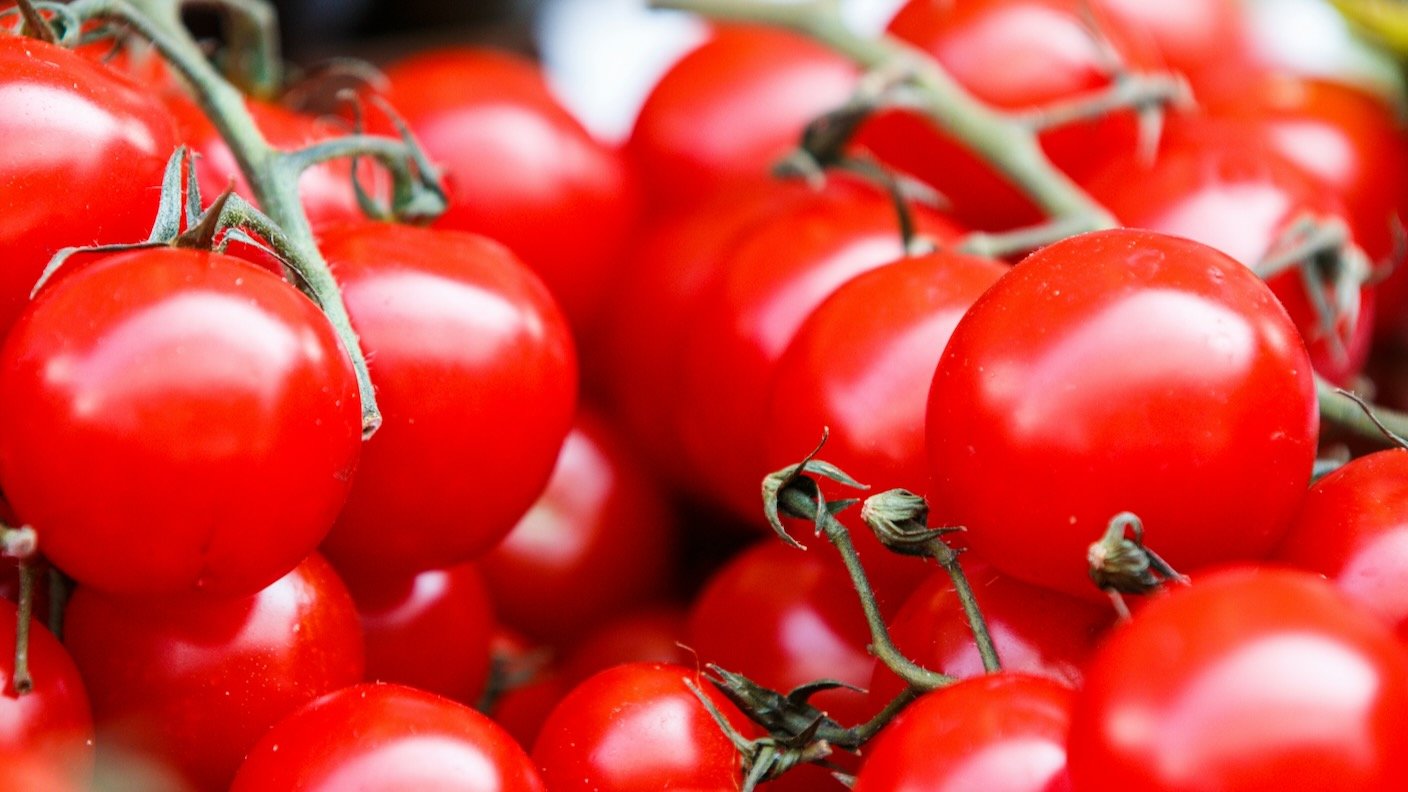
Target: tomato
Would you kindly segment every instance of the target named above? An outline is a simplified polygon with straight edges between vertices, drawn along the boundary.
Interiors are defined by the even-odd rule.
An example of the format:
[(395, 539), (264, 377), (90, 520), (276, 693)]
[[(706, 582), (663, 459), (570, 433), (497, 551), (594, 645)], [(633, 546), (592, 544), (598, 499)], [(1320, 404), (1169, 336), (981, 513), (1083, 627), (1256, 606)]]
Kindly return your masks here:
[(409, 685), (475, 707), (483, 693), (490, 675), (490, 644), (495, 624), (490, 595), (474, 565), (462, 564), (446, 570), (431, 570), (408, 576), (368, 579), (352, 578), (352, 595), (355, 599), (365, 638), (367, 680)]
[[(1114, 620), (1114, 610), (1106, 603), (1095, 603), (1018, 582), (965, 559), (964, 567), (1004, 670), (1049, 678), (1075, 688), (1082, 682), (1084, 667), (1099, 638)], [(986, 673), (961, 603), (946, 572), (934, 571), (906, 602), (889, 626), (894, 643), (906, 656), (927, 668), (963, 679)], [(902, 691), (904, 682), (878, 662), (869, 688), (871, 704), (877, 711)]]
[(38, 763), (61, 769), (68, 780), (86, 786), (93, 767), (93, 723), (87, 691), (69, 653), (38, 621), (31, 621), (27, 656), (33, 688), (22, 696), (14, 688), (15, 644), (18, 613), (15, 604), (0, 599), (0, 758), (10, 754), (32, 758)]
[(280, 789), (325, 792), (348, 789), (410, 789), (439, 792), (545, 792), (545, 787), (524, 751), (503, 730), (472, 709), (425, 692), (401, 686), (364, 684), (349, 687), (322, 697), (283, 719), (251, 748), (231, 787), (232, 792)]
[(343, 503), (361, 446), (361, 414), (352, 366), (326, 319), (311, 301), (267, 271), (229, 256), (164, 248), (113, 255), (83, 267), (45, 290), (11, 333), (0, 357), (0, 483), (19, 516), (36, 529), (47, 558), (81, 583), (115, 593), (177, 593), (196, 589), (228, 595), (252, 594), (285, 574), (322, 541)]
[(717, 193), (751, 189), (770, 180), (771, 168), (799, 144), (803, 128), (815, 118), (846, 103), (858, 81), (857, 69), (841, 56), (792, 32), (749, 26), (722, 25), (715, 27), (708, 41), (676, 62), (654, 87), (639, 111), (627, 148), (654, 199), (664, 206), (694, 205)]
[[(1309, 218), (1324, 223), (1349, 220), (1342, 203), (1259, 140), (1213, 123), (1204, 127), (1184, 124), (1151, 166), (1143, 167), (1133, 159), (1113, 162), (1088, 182), (1088, 191), (1126, 225), (1192, 239), (1218, 249), (1250, 267), (1286, 248), (1282, 242), (1295, 222)], [(1367, 282), (1358, 289), (1358, 310), (1340, 312), (1332, 328), (1326, 328), (1313, 306), (1301, 270), (1294, 267), (1268, 279), (1270, 287), (1290, 313), (1308, 347), (1313, 365), (1319, 373), (1337, 383), (1348, 384), (1363, 366), (1368, 355), (1373, 326), (1374, 291)], [(1338, 297), (1327, 288), (1326, 298), (1334, 303)]]
[(551, 95), (536, 65), (517, 56), (485, 50), (454, 49), (423, 53), (390, 66), (385, 73), (392, 87), (387, 97), (406, 120), (431, 158), (442, 168), (450, 205), (436, 227), (486, 234), (509, 247), (540, 275), (578, 330), (590, 326), (611, 287), (617, 263), (635, 227), (638, 198), (633, 174), (621, 154), (595, 141)]
[(673, 513), (656, 485), (607, 424), (591, 413), (582, 413), (565, 441), (546, 491), (507, 537), (479, 562), (500, 618), (509, 626), (556, 645), (587, 633), (621, 609), (658, 599), (667, 590), (673, 576), (677, 527)]
[[(834, 177), (825, 190), (793, 204), (735, 240), (719, 272), (694, 303), (680, 356), (682, 392), (675, 423), (683, 442), (684, 465), (698, 477), (694, 487), (740, 516), (762, 524), (758, 484), (768, 471), (762, 441), (767, 400), (778, 362), (807, 315), (849, 279), (905, 255), (892, 202), (878, 191), (852, 181)], [(955, 239), (959, 229), (940, 215), (918, 209), (915, 220), (920, 231), (941, 242)]]
[(0, 788), (14, 790), (44, 790), (44, 792), (81, 792), (89, 787), (85, 784), (80, 784), (65, 775), (66, 769), (55, 763), (47, 761), (44, 757), (25, 752), (0, 749)]
[(4, 265), (0, 269), (0, 338), (8, 333), (50, 257), (65, 246), (135, 242), (146, 238), (155, 219), (164, 166), (178, 144), (174, 126), (165, 109), (141, 87), (106, 68), (72, 52), (32, 39), (0, 35), (0, 140), (6, 141), (0, 168), (0, 248), (4, 253)]
[(363, 669), (362, 639), (353, 602), (330, 565), (314, 554), (293, 571), (257, 594), (235, 598), (117, 598), (79, 586), (66, 611), (65, 638), (91, 695), (99, 733), (100, 763), (119, 773), (122, 751), (155, 758), (177, 769), (198, 789), (225, 789), (247, 750), (276, 722), (316, 697), (361, 680)]
[[(614, 792), (654, 792), (661, 789), (687, 789), (693, 792), (733, 792), (741, 786), (740, 762), (737, 750), (684, 681), (690, 679), (707, 688), (694, 669), (668, 664), (632, 663), (608, 669), (588, 679), (567, 695), (550, 714), (531, 752), (551, 792), (610, 789)], [(726, 713), (733, 708), (711, 691), (711, 695)]]
[(327, 229), (321, 242), (367, 356), (384, 423), (367, 444), (345, 509), (323, 548), (344, 575), (374, 577), (449, 567), (487, 551), (506, 535), (543, 490), (576, 408), (576, 360), (568, 325), (540, 281), (503, 247), (477, 235), (368, 222)]
[[(1023, 112), (1037, 110), (1057, 102), (1087, 96), (1110, 86), (1114, 79), (1105, 48), (1089, 29), (1075, 0), (910, 0), (890, 23), (889, 33), (931, 54), (974, 98), (1002, 111)], [(888, 163), (933, 185), (951, 201), (954, 214), (964, 223), (980, 229), (1002, 229), (1038, 222), (1042, 215), (1025, 196), (976, 155), (920, 117), (907, 111), (883, 112), (863, 128), (858, 141)], [(1078, 179), (1114, 155), (1135, 150), (1139, 135), (1134, 113), (1122, 110), (1097, 120), (1050, 129), (1041, 135), (1042, 147), (1057, 166)], [(1136, 38), (1125, 33), (1113, 19), (1103, 19), (1100, 31), (1106, 45), (1125, 68), (1135, 71), (1151, 71), (1157, 60)]]
[(1269, 554), (1288, 527), (1308, 482), (1317, 442), (1318, 414), (1307, 353), (1293, 325), (1268, 288), (1247, 267), (1199, 243), (1145, 231), (1115, 230), (1073, 237), (1035, 252), (990, 288), (958, 324), (936, 370), (927, 413), (931, 523), (967, 526), (970, 547), (999, 571), (1027, 582), (1087, 595), (1096, 592), (1087, 575), (1087, 550), (1117, 513), (1128, 510), (1142, 518), (1147, 544), (1178, 570)]
[(1276, 553), (1275, 559), (1324, 575), (1344, 593), (1394, 628), (1401, 638), (1408, 639), (1408, 594), (1401, 582), (1408, 569), (1408, 459), (1408, 452), (1397, 448), (1356, 459), (1315, 483), (1310, 489), (1285, 540)]
[(1317, 576), (1288, 570), (1242, 568), (1206, 576), (1192, 586), (1149, 604), (1130, 624), (1114, 632), (1093, 659), (1072, 717), (1069, 752), (1072, 781), (1081, 790), (1262, 790), (1270, 788), (1311, 788), (1325, 790), (1398, 790), (1408, 770), (1408, 653), (1380, 623), (1357, 610)]
[[(1114, 19), (1130, 37), (1147, 41), (1158, 54), (1158, 66), (1171, 72), (1184, 75), (1201, 85), (1200, 75), (1224, 63), (1243, 46), (1248, 23), (1239, 0), (1183, 0), (1177, 3), (1151, 3), (1146, 0), (1098, 0), (1092, 5), (1108, 19)], [(1195, 91), (1200, 101), (1204, 98), (1201, 91)]]
[(867, 750), (866, 759), (853, 788), (859, 792), (940, 792), (944, 790), (997, 789), (1013, 792), (1052, 792), (1069, 788), (1065, 742), (1070, 723), (1073, 694), (1067, 687), (1047, 679), (1006, 672), (967, 680), (918, 698)]

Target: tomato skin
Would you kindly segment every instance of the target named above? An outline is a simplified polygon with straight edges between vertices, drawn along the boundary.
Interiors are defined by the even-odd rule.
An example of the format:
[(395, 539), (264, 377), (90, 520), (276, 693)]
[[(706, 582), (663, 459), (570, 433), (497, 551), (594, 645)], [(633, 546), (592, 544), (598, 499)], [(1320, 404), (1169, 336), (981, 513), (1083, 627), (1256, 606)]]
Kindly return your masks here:
[(367, 681), (396, 683), (414, 687), (474, 707), (485, 690), (490, 671), (490, 643), (496, 624), (489, 592), (474, 564), (462, 564), (446, 570), (431, 570), (408, 576), (370, 579), (349, 578), (349, 586), (358, 610), (365, 640)]
[(508, 246), (543, 279), (577, 329), (589, 328), (609, 290), (619, 258), (635, 229), (639, 199), (635, 177), (622, 155), (597, 141), (553, 98), (536, 64), (505, 52), (463, 48), (424, 52), (389, 67), (385, 72), (392, 86), (387, 98), (405, 119), (432, 160), (441, 168), (449, 198), (449, 209), (435, 222), (436, 227), (484, 234)]
[(15, 638), (18, 621), (17, 607), (9, 601), (0, 600), (0, 758), (11, 754), (32, 758), (37, 763), (60, 769), (69, 781), (86, 787), (93, 769), (93, 720), (88, 696), (82, 679), (69, 653), (43, 625), (33, 619), (30, 624), (28, 658), (33, 688), (21, 697), (14, 689)]
[(0, 36), (0, 140), (5, 140), (5, 155), (0, 161), (0, 248), (4, 253), (4, 266), (0, 268), (0, 339), (7, 333), (29, 300), (29, 294), (51, 256), (64, 246), (135, 242), (146, 238), (155, 216), (164, 166), (178, 144), (174, 126), (165, 109), (139, 86), (111, 70), (67, 50), (29, 38)]
[[(670, 664), (630, 663), (605, 670), (582, 683), (565, 697), (547, 718), (531, 754), (551, 792), (565, 792), (609, 789), (613, 792), (651, 792), (662, 789), (686, 789), (699, 792), (734, 792), (742, 785), (738, 752), (684, 681), (692, 678), (704, 689), (711, 687), (690, 668)], [(707, 691), (725, 713), (737, 712), (712, 691)]]
[(1276, 550), (1275, 559), (1325, 576), (1342, 592), (1395, 629), (1400, 638), (1408, 640), (1408, 593), (1402, 583), (1408, 568), (1408, 451), (1393, 449), (1358, 458), (1312, 485), (1283, 544)]
[(954, 792), (971, 789), (995, 789), (1013, 792), (1054, 792), (1071, 789), (1066, 767), (1066, 740), (1074, 695), (1071, 690), (1053, 680), (1005, 672), (963, 681), (920, 697), (867, 748), (867, 756), (853, 788), (859, 792)]
[(547, 489), (509, 535), (478, 563), (503, 622), (540, 640), (559, 646), (593, 630), (597, 625), (626, 608), (658, 599), (667, 591), (674, 566), (677, 527), (669, 504), (611, 427), (594, 414), (583, 411), (565, 440)]
[(543, 784), (524, 751), (507, 734), (486, 717), (469, 708), (416, 689), (390, 684), (361, 684), (335, 691), (294, 712), (274, 726), (250, 751), (232, 784), (230, 792), (252, 792), (279, 789), (321, 792), (349, 789), (423, 790), (427, 792), (546, 792)]
[(1244, 790), (1286, 787), (1338, 790), (1387, 790), (1399, 788), (1408, 770), (1408, 654), (1382, 625), (1361, 612), (1317, 576), (1291, 570), (1238, 568), (1208, 575), (1190, 587), (1150, 603), (1131, 623), (1113, 632), (1094, 658), (1073, 713), (1069, 748), (1071, 776), (1081, 790)]
[(966, 540), (976, 553), (1006, 575), (1086, 597), (1097, 593), (1087, 574), (1087, 550), (1117, 513), (1130, 510), (1143, 519), (1146, 542), (1178, 570), (1269, 554), (1288, 527), (1309, 480), (1319, 419), (1305, 346), (1271, 291), (1243, 265), (1196, 242), (1133, 229), (1074, 236), (1031, 255), (989, 289), (958, 324), (934, 375), (927, 421), (932, 523), (967, 526)]
[(345, 576), (380, 576), (445, 568), (471, 559), (496, 545), (541, 493), (574, 414), (577, 376), (575, 354), (568, 325), (540, 281), (504, 247), (477, 235), (369, 222), (326, 229), (322, 244), (364, 348), (383, 417), (383, 426), (367, 443), (347, 504), (322, 549)]
[[(1148, 41), (1157, 53), (1159, 65), (1167, 71), (1188, 76), (1199, 88), (1203, 83), (1199, 76), (1225, 63), (1240, 48), (1245, 47), (1246, 20), (1238, 2), (1226, 0), (1183, 0), (1177, 3), (1151, 3), (1144, 0), (1095, 0), (1095, 9), (1117, 22), (1131, 37)], [(1204, 94), (1195, 87), (1195, 93), (1201, 102)]]
[(361, 446), (359, 398), (351, 365), (326, 319), (311, 301), (267, 271), (230, 256), (164, 248), (114, 255), (82, 267), (47, 289), (18, 323), (0, 354), (0, 482), (19, 516), (36, 530), (48, 559), (81, 583), (115, 593), (176, 593), (197, 590), (232, 596), (255, 592), (293, 569), (325, 536), (345, 498)]
[(797, 34), (770, 28), (741, 25), (717, 25), (705, 43), (678, 61), (658, 82), (642, 105), (626, 147), (654, 200), (667, 207), (693, 206), (719, 192), (745, 191), (771, 181), (771, 168), (798, 145), (803, 128), (817, 116), (841, 106), (850, 96), (858, 80), (856, 68), (844, 58)]
[(362, 636), (352, 600), (329, 564), (314, 554), (292, 572), (255, 595), (236, 598), (116, 598), (79, 586), (66, 610), (65, 639), (89, 688), (103, 752), (99, 763), (110, 761), (121, 748), (162, 760), (179, 769), (197, 789), (225, 789), (245, 753), (274, 723), (316, 697), (361, 680), (363, 669)]

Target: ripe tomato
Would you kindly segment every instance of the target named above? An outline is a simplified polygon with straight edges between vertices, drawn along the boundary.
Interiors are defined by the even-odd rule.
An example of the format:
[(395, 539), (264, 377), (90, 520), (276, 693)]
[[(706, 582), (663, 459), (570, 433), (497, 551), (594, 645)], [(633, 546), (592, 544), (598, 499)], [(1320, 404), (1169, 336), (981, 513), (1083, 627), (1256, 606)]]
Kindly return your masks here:
[(498, 614), (506, 625), (558, 646), (593, 630), (598, 624), (628, 607), (641, 605), (664, 594), (673, 576), (677, 527), (669, 505), (647, 473), (600, 418), (583, 412), (565, 441), (546, 491), (507, 537), (479, 562)]
[[(1171, 72), (1185, 75), (1201, 86), (1200, 75), (1226, 62), (1244, 43), (1247, 21), (1239, 0), (1182, 0), (1176, 3), (1152, 3), (1145, 0), (1097, 0), (1092, 5), (1107, 19), (1114, 19), (1129, 36), (1149, 43), (1158, 56), (1158, 66)], [(1200, 102), (1203, 97), (1202, 91), (1196, 91)]]
[(870, 747), (853, 789), (859, 792), (941, 792), (945, 790), (993, 789), (1008, 792), (1052, 792), (1069, 788), (1065, 746), (1074, 695), (1067, 687), (1047, 679), (1006, 672), (967, 680), (927, 694), (915, 702)]
[(1408, 452), (1397, 448), (1356, 459), (1315, 483), (1308, 492), (1293, 525), (1274, 558), (1323, 575), (1366, 610), (1378, 616), (1396, 630), (1400, 637), (1408, 640), (1408, 590), (1401, 584), (1408, 570)]
[(323, 547), (326, 553), (344, 575), (373, 577), (451, 567), (489, 549), (507, 534), (544, 488), (575, 411), (576, 365), (570, 330), (541, 282), (502, 246), (477, 235), (370, 222), (326, 229), (321, 246), (340, 284), (352, 323), (365, 349), (385, 423), (367, 443), (347, 505)]
[(1113, 632), (1094, 658), (1072, 717), (1069, 752), (1072, 781), (1081, 790), (1263, 790), (1271, 788), (1366, 791), (1399, 789), (1408, 773), (1408, 654), (1382, 625), (1359, 611), (1317, 576), (1294, 571), (1244, 568), (1208, 575), (1189, 587), (1150, 603), (1129, 624)]
[(276, 722), (318, 696), (362, 680), (363, 642), (353, 601), (329, 564), (314, 554), (292, 572), (255, 595), (235, 598), (116, 598), (82, 586), (76, 590), (66, 612), (65, 639), (89, 689), (100, 737), (100, 772), (120, 773), (122, 752), (154, 758), (174, 767), (197, 789), (225, 789), (247, 750)]
[(392, 87), (387, 97), (404, 117), (429, 155), (443, 170), (450, 208), (436, 223), (436, 227), (481, 233), (507, 245), (542, 278), (578, 330), (591, 325), (613, 282), (616, 265), (635, 227), (638, 202), (634, 177), (621, 155), (593, 139), (550, 93), (537, 66), (523, 58), (487, 50), (461, 49), (422, 53), (393, 65), (385, 71)]
[(1028, 582), (1085, 595), (1095, 591), (1087, 575), (1087, 550), (1117, 513), (1130, 510), (1142, 518), (1148, 544), (1177, 569), (1191, 569), (1224, 560), (1265, 556), (1284, 534), (1307, 485), (1316, 447), (1318, 416), (1308, 356), (1295, 328), (1268, 288), (1247, 267), (1199, 243), (1144, 231), (1114, 230), (1073, 237), (1032, 254), (985, 293), (958, 324), (935, 373), (927, 420), (933, 523), (966, 526), (969, 545), (999, 571)]
[(0, 250), (4, 250), (4, 265), (0, 267), (0, 338), (9, 331), (50, 257), (64, 246), (135, 242), (146, 238), (154, 220), (165, 163), (177, 146), (176, 132), (167, 111), (141, 87), (109, 69), (65, 49), (29, 38), (0, 35), (0, 136), (6, 150), (0, 164)]
[(545, 792), (544, 786), (528, 757), (510, 736), (484, 716), (467, 707), (409, 687), (365, 684), (349, 687), (324, 696), (283, 719), (250, 749), (231, 787), (231, 792), (260, 792), (277, 789), (325, 792), (353, 789), (391, 789), (430, 792)]
[(0, 354), (0, 483), (19, 516), (35, 528), (48, 559), (82, 583), (114, 593), (175, 593), (197, 589), (228, 595), (252, 594), (288, 572), (326, 536), (345, 498), (361, 446), (359, 401), (351, 364), (324, 316), (311, 301), (267, 271), (233, 257), (163, 247), (115, 255), (82, 267), (48, 288), (19, 321)]
[(490, 644), (495, 624), (492, 601), (476, 568), (471, 564), (462, 564), (446, 570), (432, 570), (413, 575), (371, 579), (351, 578), (352, 590), (366, 640), (366, 680), (404, 684), (472, 706), (477, 704), (490, 677)]
[[(687, 789), (693, 792), (735, 792), (741, 785), (739, 754), (699, 700), (684, 684), (685, 679), (699, 679), (696, 670), (669, 664), (633, 663), (610, 668), (588, 679), (567, 695), (550, 714), (531, 752), (551, 792), (589, 791), (607, 789), (613, 792), (655, 792), (661, 789)], [(722, 710), (742, 720), (732, 706), (710, 691)]]
[(718, 25), (707, 42), (675, 63), (654, 87), (639, 112), (627, 148), (654, 199), (664, 206), (696, 205), (719, 192), (747, 191), (771, 180), (771, 168), (798, 144), (805, 125), (818, 116), (844, 104), (859, 80), (855, 67), (841, 56), (793, 33), (770, 28)]
[[(16, 605), (0, 599), (0, 763), (12, 755), (29, 757), (50, 767), (61, 768), (67, 779), (86, 788), (93, 768), (93, 721), (85, 686), (68, 651), (38, 621), (30, 621), (28, 660), (33, 686), (28, 693), (19, 696), (14, 687), (15, 644), (18, 615)], [(21, 789), (25, 787), (0, 787)]]

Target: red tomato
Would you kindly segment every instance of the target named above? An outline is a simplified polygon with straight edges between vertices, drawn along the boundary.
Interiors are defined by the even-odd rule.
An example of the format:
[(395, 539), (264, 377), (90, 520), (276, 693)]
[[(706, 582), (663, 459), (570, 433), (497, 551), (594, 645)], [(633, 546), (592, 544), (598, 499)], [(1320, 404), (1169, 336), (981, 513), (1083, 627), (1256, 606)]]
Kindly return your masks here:
[[(910, 0), (889, 25), (889, 32), (929, 53), (974, 97), (999, 110), (1021, 112), (1036, 110), (1056, 102), (1086, 96), (1108, 87), (1114, 78), (1100, 41), (1091, 33), (1075, 0)], [(975, 228), (1000, 229), (1038, 222), (1042, 215), (1027, 198), (976, 155), (920, 117), (902, 110), (882, 114), (865, 127), (858, 140), (886, 162), (931, 184), (951, 200), (956, 217)], [(1093, 121), (1053, 128), (1041, 135), (1042, 146), (1057, 166), (1078, 179), (1111, 157), (1135, 149), (1139, 137), (1134, 113), (1124, 110)], [(1134, 71), (1152, 71), (1157, 59), (1111, 19), (1104, 19), (1100, 33), (1124, 66)]]
[(106, 68), (72, 52), (33, 39), (0, 35), (0, 136), (6, 151), (0, 162), (0, 250), (4, 250), (4, 266), (0, 268), (0, 338), (8, 333), (50, 257), (64, 246), (135, 242), (146, 239), (155, 218), (164, 166), (178, 144), (175, 130), (167, 111), (141, 87)]
[(263, 792), (274, 789), (325, 792), (354, 789), (413, 790), (420, 792), (545, 792), (545, 787), (526, 754), (510, 736), (484, 716), (467, 707), (409, 687), (365, 684), (345, 688), (315, 701), (281, 720), (250, 750), (231, 787), (231, 792)]
[(81, 587), (76, 590), (65, 615), (65, 639), (90, 691), (104, 764), (124, 750), (159, 759), (176, 768), (198, 789), (225, 789), (247, 750), (277, 721), (317, 697), (363, 678), (362, 639), (353, 602), (329, 564), (314, 554), (292, 572), (254, 596), (235, 598), (121, 599)]
[(1215, 574), (1149, 604), (1131, 623), (1113, 633), (1092, 662), (1072, 717), (1069, 747), (1071, 777), (1080, 790), (1263, 790), (1273, 788), (1361, 791), (1399, 789), (1408, 773), (1408, 654), (1384, 627), (1356, 609), (1316, 576), (1287, 570), (1237, 569)]
[[(610, 668), (583, 682), (557, 705), (542, 728), (532, 753), (551, 792), (610, 790), (614, 792), (656, 792), (662, 789), (679, 789), (694, 792), (734, 792), (742, 785), (738, 752), (696, 696), (684, 685), (684, 679), (695, 679), (702, 688), (710, 688), (691, 668), (666, 664), (634, 663)], [(736, 711), (710, 691), (725, 712)]]
[(367, 680), (408, 685), (475, 707), (483, 693), (490, 675), (490, 642), (496, 625), (489, 594), (474, 564), (464, 564), (445, 570), (431, 570), (410, 576), (369, 579), (353, 578), (352, 594), (357, 604), (365, 638)]
[[(1113, 621), (1114, 612), (1108, 603), (1094, 603), (1015, 581), (976, 563), (965, 563), (971, 587), (982, 611), (1004, 671), (1019, 672), (1049, 678), (1075, 688), (1082, 682), (1084, 666), (1098, 639)], [(963, 679), (986, 673), (967, 619), (947, 573), (937, 570), (906, 602), (890, 625), (891, 636), (904, 655), (925, 667)], [(904, 683), (882, 664), (876, 663), (874, 680), (869, 684), (871, 704), (877, 711), (902, 691)]]
[(853, 788), (858, 792), (939, 792), (982, 789), (1002, 790), (1006, 792), (1054, 792), (1070, 788), (1066, 765), (1066, 740), (1074, 695), (1067, 687), (1047, 679), (1006, 672), (967, 680), (927, 694), (915, 702), (866, 749), (867, 756)]
[[(1108, 19), (1114, 19), (1130, 37), (1150, 44), (1157, 53), (1159, 66), (1169, 71), (1185, 75), (1198, 82), (1198, 75), (1223, 63), (1244, 43), (1246, 21), (1239, 0), (1181, 0), (1177, 2), (1149, 2), (1145, 0), (1095, 0), (1094, 7)], [(1198, 92), (1199, 101), (1204, 97)]]
[(91, 787), (75, 781), (66, 774), (69, 769), (42, 756), (21, 751), (0, 750), (0, 789), (15, 790), (42, 790), (46, 792), (83, 792)]
[(655, 200), (666, 206), (694, 205), (720, 192), (751, 189), (770, 180), (772, 167), (798, 145), (804, 127), (813, 119), (844, 104), (858, 81), (856, 68), (844, 58), (818, 44), (787, 31), (749, 26), (718, 26), (707, 42), (675, 63), (651, 91), (639, 113), (627, 147)]
[[(862, 688), (869, 684), (875, 664), (867, 649), (871, 635), (849, 580), (823, 546), (804, 553), (769, 538), (738, 555), (708, 581), (691, 608), (688, 643), (705, 663), (714, 663), (781, 692), (821, 679), (832, 679)], [(874, 713), (862, 692), (840, 689), (816, 695), (811, 702), (846, 726), (865, 721)]]
[(616, 266), (635, 226), (638, 200), (634, 177), (621, 155), (591, 138), (578, 122), (552, 97), (536, 65), (520, 57), (486, 50), (458, 49), (420, 54), (390, 67), (386, 73), (392, 86), (387, 98), (405, 118), (430, 156), (442, 168), (451, 203), (436, 227), (481, 233), (506, 244), (541, 276), (578, 329), (590, 326), (612, 285)]
[(536, 638), (558, 645), (587, 633), (610, 616), (660, 597), (672, 581), (676, 546), (674, 516), (656, 485), (604, 422), (590, 413), (582, 413), (565, 441), (546, 491), (507, 537), (479, 562), (498, 614), (505, 623)]
[(1357, 459), (1315, 483), (1307, 494), (1294, 523), (1274, 558), (1325, 576), (1364, 609), (1380, 617), (1408, 641), (1408, 589), (1402, 583), (1408, 572), (1408, 452), (1397, 448)]
[(115, 593), (176, 593), (197, 589), (231, 596), (256, 592), (294, 568), (326, 535), (345, 499), (361, 445), (359, 400), (351, 364), (324, 316), (309, 299), (265, 270), (233, 257), (165, 248), (114, 255), (82, 268), (49, 287), (17, 324), (0, 356), (0, 483), (19, 516), (36, 529), (47, 558), (82, 583)]
[(508, 533), (543, 490), (575, 411), (576, 363), (569, 328), (541, 282), (502, 246), (475, 235), (369, 222), (326, 230), (322, 248), (340, 284), (352, 322), (366, 352), (385, 423), (367, 443), (348, 503), (323, 548), (342, 572), (353, 577), (374, 577), (454, 566), (488, 550)]
[[(1278, 245), (1294, 222), (1309, 217), (1323, 222), (1349, 219), (1341, 202), (1258, 139), (1254, 132), (1245, 136), (1215, 123), (1204, 126), (1184, 124), (1148, 168), (1134, 159), (1116, 160), (1089, 181), (1088, 191), (1126, 225), (1191, 239), (1215, 248), (1250, 267), (1282, 249)], [(1359, 291), (1359, 312), (1338, 317), (1333, 332), (1337, 345), (1315, 311), (1299, 269), (1292, 268), (1269, 279), (1268, 284), (1287, 309), (1306, 342), (1315, 369), (1330, 380), (1347, 385), (1362, 368), (1368, 356), (1373, 326), (1374, 290), (1367, 282)]]
[(1087, 595), (1095, 592), (1087, 574), (1087, 551), (1116, 514), (1129, 510), (1142, 518), (1148, 545), (1179, 570), (1268, 554), (1284, 534), (1307, 485), (1315, 453), (1318, 419), (1308, 356), (1296, 330), (1270, 291), (1247, 267), (1199, 243), (1144, 231), (1116, 230), (1073, 237), (1032, 254), (988, 290), (958, 324), (936, 371), (927, 420), (933, 523), (966, 526), (969, 546), (1001, 572), (1035, 584)]
[[(862, 273), (899, 259), (905, 253), (893, 204), (879, 192), (854, 182), (834, 178), (825, 190), (793, 204), (735, 240), (721, 270), (693, 305), (681, 354), (682, 395), (674, 423), (683, 441), (684, 465), (698, 477), (695, 487), (744, 518), (761, 525), (760, 480), (768, 472), (763, 444), (766, 404), (779, 360), (806, 317), (843, 283)], [(915, 213), (919, 230), (940, 241), (955, 239), (959, 230), (942, 216), (922, 210)]]
[[(19, 696), (14, 687), (15, 642), (18, 613), (15, 604), (0, 599), (0, 757), (11, 755), (30, 757), (38, 763), (61, 769), (68, 780), (86, 787), (93, 767), (93, 721), (85, 686), (68, 651), (37, 621), (31, 621), (27, 656), (33, 687), (28, 693)], [(9, 789), (26, 788), (0, 786)]]

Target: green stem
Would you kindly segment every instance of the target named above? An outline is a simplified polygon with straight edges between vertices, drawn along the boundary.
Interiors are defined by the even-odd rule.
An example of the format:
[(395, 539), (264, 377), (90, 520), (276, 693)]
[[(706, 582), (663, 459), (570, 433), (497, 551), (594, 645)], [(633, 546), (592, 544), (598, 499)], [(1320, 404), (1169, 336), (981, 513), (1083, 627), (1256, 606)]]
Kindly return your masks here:
[(995, 673), (1002, 670), (1001, 662), (984, 617), (971, 586), (959, 561), (959, 554), (940, 538), (935, 538), (928, 543), (930, 554), (948, 574), (964, 611), (966, 619), (983, 663), (986, 673)]
[[(1408, 414), (1375, 405), (1367, 405), (1316, 374), (1314, 379), (1320, 417), (1323, 421), (1351, 432), (1365, 439), (1390, 447), (1398, 445), (1397, 441), (1384, 431), (1403, 437), (1408, 437)], [(1372, 410), (1378, 424), (1366, 413), (1366, 407)]]
[[(954, 678), (918, 665), (904, 655), (895, 645), (886, 626), (873, 590), (845, 526), (829, 513), (823, 513), (821, 525), (824, 534), (841, 556), (859, 598), (871, 635), (871, 651), (882, 663), (911, 687), (921, 691), (933, 690), (954, 683)], [(788, 512), (813, 521), (817, 513), (815, 501), (797, 488), (784, 488), (779, 495)]]
[(828, 743), (847, 750), (858, 750), (871, 740), (901, 712), (911, 704), (921, 694), (913, 688), (906, 688), (894, 698), (878, 713), (867, 722), (851, 728), (840, 734), (829, 735)]
[(184, 5), (203, 6), (217, 8), (223, 12), (228, 26), (227, 32), (228, 40), (226, 50), (234, 60), (227, 72), (242, 90), (260, 98), (267, 99), (277, 96), (282, 87), (283, 69), (277, 10), (267, 0), (184, 0)]
[(1070, 218), (1073, 225), (1083, 231), (1114, 227), (1116, 220), (1047, 158), (1032, 127), (1017, 117), (995, 110), (973, 96), (926, 53), (893, 37), (868, 38), (852, 31), (842, 19), (836, 0), (801, 0), (797, 2), (776, 2), (769, 0), (649, 0), (653, 7), (688, 11), (715, 18), (783, 27), (808, 36), (846, 56), (866, 70), (908, 75), (912, 93), (912, 108), (926, 116), (930, 122), (975, 152), (1020, 189), (1050, 218)]
[(26, 558), (21, 558), (18, 563), (19, 581), (19, 596), (15, 642), (14, 670), (11, 681), (17, 695), (21, 696), (33, 691), (33, 682), (28, 661), (28, 655), (31, 621), (33, 616), (35, 580), (35, 572), (32, 561)]

